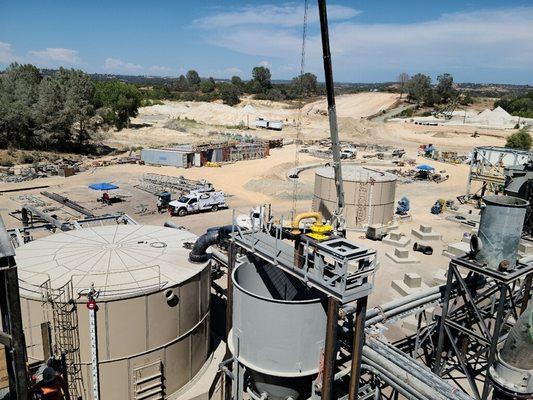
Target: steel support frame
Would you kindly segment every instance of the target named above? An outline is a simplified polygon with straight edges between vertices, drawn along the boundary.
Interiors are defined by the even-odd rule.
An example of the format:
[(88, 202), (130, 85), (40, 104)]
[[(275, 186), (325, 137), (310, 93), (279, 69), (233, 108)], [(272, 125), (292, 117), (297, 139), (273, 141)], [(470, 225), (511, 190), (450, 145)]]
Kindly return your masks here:
[[(447, 276), (447, 283), (442, 304), (442, 313), (439, 321), (434, 326), (438, 332), (434, 356), (433, 371), (441, 376), (446, 375), (455, 380), (453, 372), (460, 371), (468, 381), (468, 385), (477, 399), (487, 399), (492, 387), (487, 371), (495, 360), (498, 345), (512, 324), (509, 323), (511, 317), (518, 318), (520, 304), (518, 300), (527, 298), (533, 269), (533, 264), (519, 264), (515, 270), (508, 272), (501, 272), (487, 268), (465, 258), (455, 258), (450, 263)], [(493, 285), (486, 293), (478, 294), (478, 289), (471, 281), (476, 277), (482, 277)], [(469, 273), (467, 279), (463, 278), (459, 270), (460, 267), (467, 269)], [(476, 380), (480, 380), (484, 383), (481, 392), (478, 388)], [(462, 299), (462, 304), (458, 305)]]
[(8, 371), (10, 388), (10, 394), (12, 398), (23, 399), (29, 399), (29, 379), (27, 367), (27, 358), (22, 318), (17, 268), (14, 249), (1, 217), (0, 218), (0, 308), (2, 323), (2, 327), (1, 332), (2, 342), (5, 346), (6, 363)]

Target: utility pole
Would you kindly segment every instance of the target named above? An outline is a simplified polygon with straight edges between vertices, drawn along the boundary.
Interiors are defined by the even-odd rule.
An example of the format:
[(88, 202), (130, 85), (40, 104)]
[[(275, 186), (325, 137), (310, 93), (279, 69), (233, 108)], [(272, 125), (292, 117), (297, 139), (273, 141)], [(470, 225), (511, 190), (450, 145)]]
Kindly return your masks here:
[(340, 148), (334, 90), (334, 86), (331, 57), (327, 16), (327, 11), (326, 0), (318, 0), (323, 56), (323, 60), (327, 93), (328, 114), (329, 118), (330, 134), (332, 144), (333, 162), (337, 199), (337, 208), (333, 215), (333, 225), (336, 232), (343, 232), (345, 227), (343, 213), (345, 204), (344, 197), (342, 174), (341, 163)]
[(15, 261), (15, 252), (10, 237), (5, 228), (2, 218), (0, 216), (0, 309), (2, 321), (2, 331), (0, 335), (0, 342), (5, 345), (6, 350), (6, 361), (8, 370), (10, 385), (10, 398), (18, 399), (22, 400), (29, 399), (29, 385), (24, 334), (23, 330), (17, 269)]

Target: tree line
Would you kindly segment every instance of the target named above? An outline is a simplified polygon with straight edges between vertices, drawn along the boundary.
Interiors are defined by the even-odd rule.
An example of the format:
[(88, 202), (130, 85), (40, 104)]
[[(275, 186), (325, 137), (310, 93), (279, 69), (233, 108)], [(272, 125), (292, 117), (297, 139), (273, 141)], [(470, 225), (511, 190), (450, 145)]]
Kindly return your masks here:
[(80, 70), (60, 68), (56, 71), (40, 71), (36, 66), (13, 63), (0, 75), (0, 148), (12, 147), (23, 149), (88, 152), (91, 135), (101, 126), (114, 126), (119, 130), (129, 125), (130, 118), (137, 116), (138, 107), (166, 99), (200, 101), (210, 101), (221, 99), (225, 104), (232, 105), (239, 104), (242, 94), (253, 94), (256, 99), (275, 100), (294, 99), (322, 94), (323, 90), (314, 74), (306, 73), (285, 84), (272, 83), (270, 70), (263, 66), (253, 67), (251, 80), (245, 81), (234, 75), (230, 81), (217, 82), (213, 77), (202, 79), (196, 71), (192, 70), (164, 84), (155, 85), (149, 88), (123, 82), (119, 80), (95, 81), (87, 74)]
[(310, 72), (294, 78), (288, 83), (276, 83), (272, 82), (270, 69), (261, 65), (252, 69), (252, 78), (246, 82), (238, 76), (234, 76), (228, 81), (216, 81), (212, 76), (202, 80), (196, 70), (189, 70), (185, 75), (181, 75), (176, 79), (164, 84), (154, 85), (149, 89), (143, 90), (143, 94), (147, 99), (158, 100), (208, 101), (221, 100), (226, 104), (233, 106), (239, 103), (243, 94), (254, 95), (254, 99), (275, 101), (286, 100), (291, 100), (319, 95), (324, 93), (324, 87), (318, 84), (316, 76)]
[(495, 107), (499, 106), (501, 107), (511, 114), (515, 116), (519, 116), (525, 118), (533, 118), (533, 91), (528, 91), (528, 92), (510, 97), (506, 97), (499, 100), (495, 103)]
[(456, 102), (462, 105), (466, 105), (470, 104), (474, 101), (468, 93), (464, 94), (454, 88), (453, 76), (449, 73), (445, 73), (438, 76), (436, 85), (432, 85), (430, 76), (420, 73), (415, 74), (411, 78), (407, 73), (403, 72), (396, 77), (401, 99), (405, 93), (409, 102), (415, 102), (418, 107), (423, 106), (432, 107), (439, 104), (445, 104), (451, 102)]
[(101, 82), (94, 82), (87, 74), (80, 70), (62, 68), (50, 75), (45, 76), (33, 65), (21, 65), (14, 62), (0, 77), (0, 147), (4, 148), (11, 147), (25, 149), (71, 151), (83, 152), (88, 150), (87, 143), (91, 135), (100, 124), (111, 124), (120, 129), (128, 124), (130, 118), (137, 115), (137, 110), (141, 103), (142, 95), (136, 86), (117, 81)]

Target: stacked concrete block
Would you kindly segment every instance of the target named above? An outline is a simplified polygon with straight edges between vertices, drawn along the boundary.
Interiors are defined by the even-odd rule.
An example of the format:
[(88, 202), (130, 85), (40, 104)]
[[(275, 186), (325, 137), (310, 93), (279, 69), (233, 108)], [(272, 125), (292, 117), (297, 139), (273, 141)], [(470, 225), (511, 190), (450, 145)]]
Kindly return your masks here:
[(396, 290), (400, 294), (403, 296), (409, 295), (415, 292), (423, 289), (427, 289), (428, 286), (422, 282), (421, 276), (415, 273), (411, 272), (405, 274), (403, 280), (393, 280), (391, 284), (392, 288)]
[(519, 244), (518, 248), (518, 252), (524, 255), (524, 256), (533, 255), (533, 244), (530, 242), (522, 240)]
[(419, 228), (420, 229), (412, 229), (412, 234), (416, 237), (422, 240), (427, 241), (436, 240), (440, 240), (442, 235), (438, 233), (433, 231), (432, 227), (429, 225), (421, 224)]
[(383, 243), (391, 245), (402, 248), (407, 246), (410, 243), (411, 239), (407, 237), (403, 234), (398, 232), (390, 232), (387, 237), (383, 238), (382, 241)]
[(396, 247), (393, 252), (387, 252), (386, 255), (395, 262), (399, 264), (418, 263), (420, 263), (420, 260), (410, 254), (410, 251), (407, 249)]
[(443, 255), (450, 258), (459, 257), (463, 256), (470, 252), (470, 243), (469, 243), (462, 241), (460, 242), (448, 244), (446, 249), (444, 250), (443, 251)]

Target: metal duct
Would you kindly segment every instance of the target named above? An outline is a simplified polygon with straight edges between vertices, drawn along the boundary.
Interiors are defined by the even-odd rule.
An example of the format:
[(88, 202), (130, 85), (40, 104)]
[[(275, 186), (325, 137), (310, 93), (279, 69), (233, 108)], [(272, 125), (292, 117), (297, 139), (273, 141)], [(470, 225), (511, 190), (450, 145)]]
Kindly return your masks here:
[(496, 361), (489, 371), (491, 378), (495, 385), (499, 398), (526, 399), (530, 399), (533, 394), (533, 305), (530, 305), (528, 309), (523, 313), (510, 331), (503, 347)]
[(509, 196), (485, 196), (483, 199), (485, 205), (481, 212), (481, 217), (478, 236), (481, 241), (481, 247), (475, 258), (480, 262), (487, 264), (488, 268), (497, 269), (504, 266), (511, 269), (515, 267), (517, 260), (517, 250), (521, 236), (526, 210), (529, 203), (522, 199)]
[(189, 255), (189, 261), (201, 263), (207, 261), (209, 257), (207, 253), (207, 249), (211, 246), (219, 243), (224, 238), (228, 236), (232, 229), (231, 225), (208, 229), (206, 233), (198, 238), (194, 244), (192, 249)]

